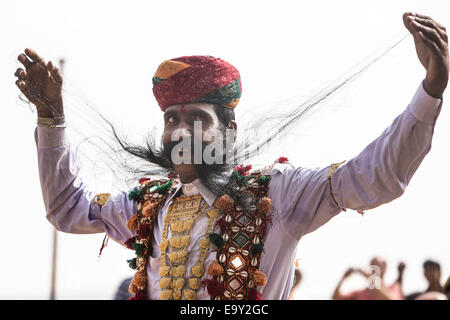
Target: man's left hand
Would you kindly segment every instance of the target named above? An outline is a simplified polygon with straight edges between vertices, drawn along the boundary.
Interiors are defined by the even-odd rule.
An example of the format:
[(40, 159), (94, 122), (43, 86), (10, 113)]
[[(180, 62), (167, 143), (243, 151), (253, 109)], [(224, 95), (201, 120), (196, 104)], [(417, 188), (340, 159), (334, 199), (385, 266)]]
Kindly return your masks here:
[(449, 74), (449, 64), (448, 41), (448, 37), (446, 33), (446, 28), (431, 18), (427, 16), (415, 13), (408, 12), (403, 15), (403, 20), (406, 27), (413, 36), (418, 57), (420, 61), (426, 70), (426, 77), (423, 83), (424, 88), (428, 94), (436, 98), (442, 98), (443, 93), (447, 85)]

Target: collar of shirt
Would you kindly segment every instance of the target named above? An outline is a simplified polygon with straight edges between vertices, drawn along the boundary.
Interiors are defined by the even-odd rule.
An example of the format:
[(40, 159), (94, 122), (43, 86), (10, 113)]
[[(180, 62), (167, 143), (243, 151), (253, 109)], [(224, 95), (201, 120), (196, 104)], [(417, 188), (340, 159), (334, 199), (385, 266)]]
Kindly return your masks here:
[(178, 192), (180, 188), (181, 188), (184, 195), (187, 195), (200, 194), (203, 198), (208, 204), (209, 206), (213, 205), (217, 197), (218, 196), (211, 191), (203, 184), (199, 178), (198, 178), (196, 179), (190, 183), (182, 184), (177, 178), (177, 184), (171, 196), (169, 197), (171, 198)]

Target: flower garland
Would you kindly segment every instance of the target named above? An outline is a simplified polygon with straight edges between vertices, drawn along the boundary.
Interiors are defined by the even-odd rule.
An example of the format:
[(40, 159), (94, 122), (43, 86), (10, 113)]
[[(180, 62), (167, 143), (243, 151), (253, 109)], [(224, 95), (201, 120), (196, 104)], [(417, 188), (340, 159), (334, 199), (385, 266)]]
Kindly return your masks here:
[[(236, 166), (231, 178), (238, 182), (236, 191), (245, 192), (252, 196), (254, 202), (247, 209), (235, 204), (233, 198), (225, 194), (217, 199), (212, 210), (207, 211), (209, 218), (205, 237), (200, 241), (201, 251), (197, 262), (192, 268), (191, 273), (195, 276), (188, 280), (189, 289), (184, 289), (183, 294), (186, 299), (196, 299), (196, 290), (202, 285), (205, 286), (212, 299), (220, 300), (243, 299), (257, 300), (263, 298), (257, 288), (265, 285), (267, 281), (266, 275), (259, 270), (261, 255), (264, 250), (264, 239), (270, 218), (267, 214), (271, 208), (271, 200), (267, 197), (270, 180), (270, 176), (262, 175), (260, 170), (250, 173), (251, 166)], [(150, 241), (154, 223), (162, 205), (174, 183), (173, 175), (170, 178), (152, 182), (147, 178), (139, 179), (141, 185), (130, 191), (129, 198), (137, 202), (137, 213), (130, 218), (128, 224), (128, 229), (136, 231), (136, 236), (126, 240), (125, 245), (136, 252), (136, 258), (128, 260), (129, 266), (137, 271), (128, 290), (135, 295), (130, 300), (140, 300), (147, 299), (147, 277), (146, 270), (148, 259), (152, 249)], [(216, 260), (209, 265), (206, 272), (213, 278), (200, 281), (204, 273), (203, 264), (211, 242), (217, 247)], [(160, 270), (161, 279), (160, 286), (166, 288), (167, 280), (163, 280), (170, 266), (166, 266)], [(171, 280), (172, 289), (176, 288), (181, 289), (181, 276), (186, 270), (180, 271), (180, 277)], [(162, 293), (161, 298), (174, 298), (173, 289), (170, 293)], [(220, 228), (220, 234), (214, 233), (213, 228), (216, 223)], [(181, 298), (177, 289), (176, 298)], [(177, 264), (176, 268), (185, 267)], [(280, 159), (282, 163), (288, 159)]]
[(259, 269), (261, 254), (264, 249), (263, 241), (270, 219), (267, 215), (271, 207), (271, 200), (267, 197), (270, 176), (261, 175), (261, 171), (256, 171), (249, 175), (250, 166), (237, 166), (232, 176), (238, 183), (238, 190), (252, 195), (254, 200), (247, 210), (235, 204), (233, 199), (228, 195), (223, 195), (216, 200), (215, 207), (222, 209), (222, 216), (217, 222), (220, 228), (220, 235), (215, 233), (210, 234), (210, 240), (218, 247), (216, 259), (208, 268), (207, 273), (213, 279), (206, 279), (202, 281), (212, 299), (219, 300), (240, 300), (244, 299), (255, 300), (263, 299), (257, 288), (266, 284), (268, 278)]
[(143, 300), (147, 299), (147, 294), (146, 290), (147, 282), (147, 272), (146, 272), (148, 257), (152, 254), (151, 233), (153, 229), (153, 224), (157, 217), (160, 207), (166, 198), (174, 183), (174, 179), (163, 179), (153, 182), (148, 178), (139, 179), (140, 185), (129, 192), (128, 197), (137, 203), (137, 213), (132, 216), (128, 222), (128, 228), (132, 231), (136, 231), (136, 236), (128, 239), (125, 244), (128, 248), (135, 251), (136, 257), (127, 261), (131, 269), (137, 270), (130, 285), (129, 291), (135, 295), (129, 300)]

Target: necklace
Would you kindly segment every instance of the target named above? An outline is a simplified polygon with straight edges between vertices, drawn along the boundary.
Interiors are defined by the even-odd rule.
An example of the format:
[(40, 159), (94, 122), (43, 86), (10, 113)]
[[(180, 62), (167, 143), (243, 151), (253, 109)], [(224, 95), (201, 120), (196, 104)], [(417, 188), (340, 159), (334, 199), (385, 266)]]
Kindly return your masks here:
[[(200, 288), (201, 282), (201, 278), (204, 273), (204, 262), (210, 246), (208, 236), (213, 230), (215, 221), (219, 214), (219, 210), (212, 208), (207, 211), (208, 205), (203, 201), (200, 195), (178, 197), (169, 207), (168, 212), (164, 220), (164, 225), (160, 247), (161, 257), (160, 274), (161, 278), (159, 283), (161, 290), (160, 299), (165, 300), (173, 299), (178, 301), (182, 296), (188, 300), (192, 300), (196, 299), (196, 291)], [(186, 281), (185, 276), (186, 272), (186, 268), (185, 264), (188, 257), (189, 253), (186, 249), (190, 242), (190, 232), (195, 221), (205, 213), (208, 215), (208, 223), (205, 236), (199, 241), (200, 249), (199, 255), (195, 264), (191, 269), (191, 275)], [(172, 238), (168, 239), (169, 227), (172, 234)], [(168, 253), (169, 246), (173, 251)]]

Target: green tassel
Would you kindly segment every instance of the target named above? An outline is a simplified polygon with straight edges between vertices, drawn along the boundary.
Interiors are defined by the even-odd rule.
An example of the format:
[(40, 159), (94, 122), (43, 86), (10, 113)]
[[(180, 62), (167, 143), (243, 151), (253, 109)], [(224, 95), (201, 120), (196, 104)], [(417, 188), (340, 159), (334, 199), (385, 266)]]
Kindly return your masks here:
[(134, 259), (127, 260), (128, 264), (130, 268), (136, 270), (134, 269), (138, 269), (137, 268), (136, 258), (132, 258)]
[(217, 248), (221, 248), (224, 244), (224, 242), (223, 237), (216, 233), (210, 233), (208, 237), (209, 237), (210, 242), (214, 244)]
[(157, 187), (155, 190), (156, 193), (162, 194), (164, 195), (169, 191), (173, 184), (173, 180), (170, 180), (170, 181)]
[(271, 180), (269, 176), (261, 176), (259, 180), (258, 181), (259, 185), (267, 185), (270, 181)]
[(131, 190), (128, 194), (128, 198), (136, 202), (140, 200), (141, 192), (140, 188), (139, 187), (135, 187), (135, 188)]
[(145, 249), (145, 245), (144, 244), (134, 243), (133, 242), (132, 246), (135, 251), (136, 251), (136, 255), (139, 257), (142, 257), (144, 253)]
[(232, 179), (233, 178), (239, 181), (239, 182), (243, 182), (247, 179), (246, 178), (245, 176), (241, 176), (239, 172), (237, 171), (233, 171), (232, 175)]
[(256, 255), (263, 251), (264, 251), (264, 244), (262, 243), (258, 243), (260, 244), (256, 244), (252, 246), (251, 251), (253, 255)]

